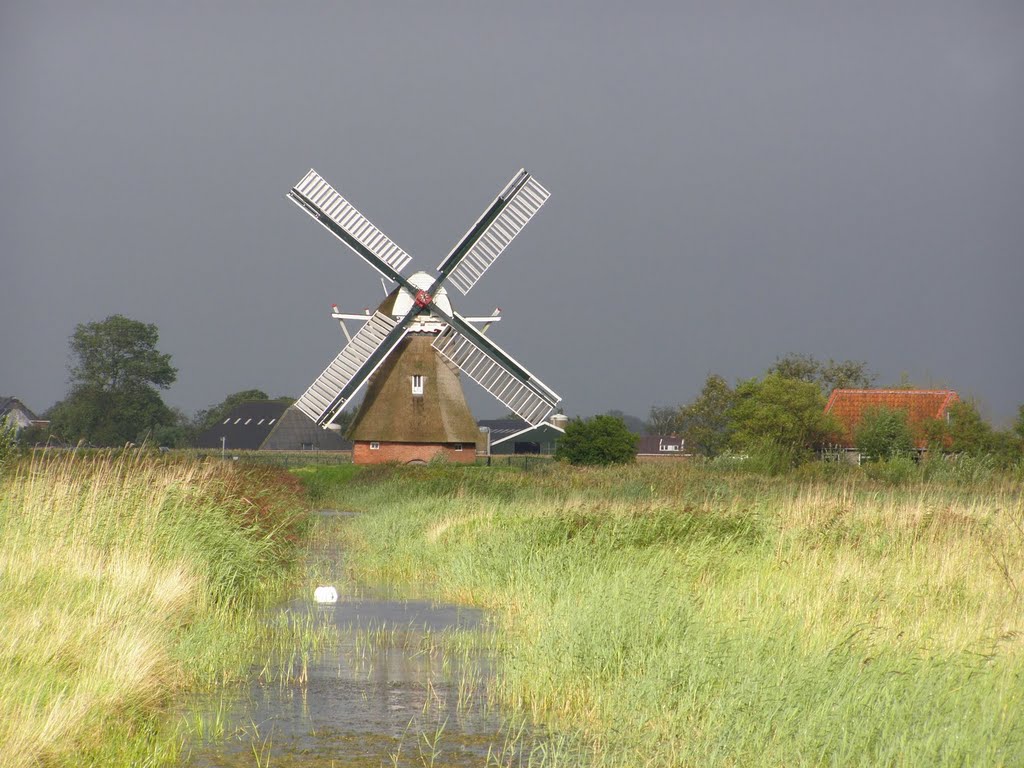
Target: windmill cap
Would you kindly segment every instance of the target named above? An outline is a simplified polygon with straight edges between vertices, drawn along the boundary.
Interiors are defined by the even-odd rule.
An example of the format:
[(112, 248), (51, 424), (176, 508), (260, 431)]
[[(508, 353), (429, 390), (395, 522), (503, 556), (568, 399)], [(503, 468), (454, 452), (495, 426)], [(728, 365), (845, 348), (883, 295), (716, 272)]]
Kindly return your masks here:
[[(415, 301), (415, 297), (403, 288), (399, 288), (393, 304), (389, 313), (394, 317), (403, 317), (413, 308)], [(433, 284), (434, 278), (426, 272), (419, 271), (409, 277), (409, 281), (416, 289), (427, 291)], [(440, 287), (432, 297), (432, 302), (438, 305), (439, 310), (451, 315), (452, 309), (445, 287)]]

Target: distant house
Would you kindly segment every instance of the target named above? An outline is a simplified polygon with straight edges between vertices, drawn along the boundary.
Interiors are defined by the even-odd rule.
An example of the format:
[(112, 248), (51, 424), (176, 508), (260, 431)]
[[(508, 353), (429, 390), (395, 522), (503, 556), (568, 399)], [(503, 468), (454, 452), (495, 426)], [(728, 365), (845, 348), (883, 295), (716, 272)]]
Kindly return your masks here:
[(49, 427), (49, 421), (40, 419), (16, 397), (0, 397), (0, 424), (13, 428), (16, 433), (24, 429), (32, 427)]
[(865, 413), (874, 408), (885, 408), (904, 411), (907, 415), (909, 425), (917, 437), (919, 450), (927, 447), (921, 428), (928, 420), (939, 419), (948, 420), (950, 407), (961, 400), (954, 390), (852, 389), (837, 389), (832, 392), (825, 409), (826, 414), (833, 414), (841, 425), (842, 431), (838, 437), (838, 445), (848, 450), (854, 449), (854, 434)]
[(483, 433), (480, 442), (481, 452), (486, 453), (489, 438), (489, 455), (554, 455), (558, 440), (564, 435), (564, 428), (548, 422), (533, 426), (521, 419), (502, 419), (500, 420), (482, 420), (477, 423)]
[(683, 438), (673, 435), (644, 435), (639, 438), (637, 457), (639, 461), (656, 461), (664, 459), (675, 459), (687, 456), (684, 451), (685, 443)]
[(257, 400), (240, 403), (218, 424), (203, 432), (196, 440), (196, 447), (219, 450), (223, 447), (226, 451), (253, 450), (299, 451), (304, 450), (337, 451), (351, 450), (352, 444), (335, 431), (322, 429), (295, 407), (281, 401)]

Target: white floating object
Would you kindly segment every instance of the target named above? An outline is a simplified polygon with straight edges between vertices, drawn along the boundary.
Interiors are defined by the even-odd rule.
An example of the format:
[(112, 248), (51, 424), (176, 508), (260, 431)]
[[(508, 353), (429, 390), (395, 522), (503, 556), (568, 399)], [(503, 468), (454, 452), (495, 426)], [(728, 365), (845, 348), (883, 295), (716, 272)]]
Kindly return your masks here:
[(315, 589), (314, 596), (314, 600), (318, 603), (336, 603), (338, 599), (338, 593), (335, 587), (331, 586), (319, 586)]

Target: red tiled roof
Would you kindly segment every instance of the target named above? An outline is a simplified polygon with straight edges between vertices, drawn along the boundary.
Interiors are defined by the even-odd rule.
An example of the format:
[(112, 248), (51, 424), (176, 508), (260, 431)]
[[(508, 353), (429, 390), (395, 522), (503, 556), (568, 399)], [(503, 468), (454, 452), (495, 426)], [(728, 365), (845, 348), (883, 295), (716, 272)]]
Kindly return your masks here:
[(840, 422), (844, 431), (842, 442), (849, 447), (853, 444), (853, 432), (867, 410), (880, 407), (902, 410), (907, 413), (909, 424), (913, 427), (931, 419), (944, 418), (949, 407), (960, 400), (958, 394), (952, 390), (857, 389), (837, 389), (832, 392), (824, 412), (833, 414)]

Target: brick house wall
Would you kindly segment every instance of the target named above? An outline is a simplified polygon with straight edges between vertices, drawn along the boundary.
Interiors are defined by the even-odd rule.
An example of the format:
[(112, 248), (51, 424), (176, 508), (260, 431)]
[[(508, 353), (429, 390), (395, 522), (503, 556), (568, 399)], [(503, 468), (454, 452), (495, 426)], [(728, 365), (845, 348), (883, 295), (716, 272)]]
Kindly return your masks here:
[(455, 463), (474, 463), (476, 458), (475, 443), (463, 443), (461, 451), (455, 449), (455, 444), (379, 442), (379, 448), (372, 450), (370, 441), (356, 441), (353, 450), (353, 464), (398, 463), (406, 464), (415, 461), (429, 462), (441, 453), (447, 461)]

